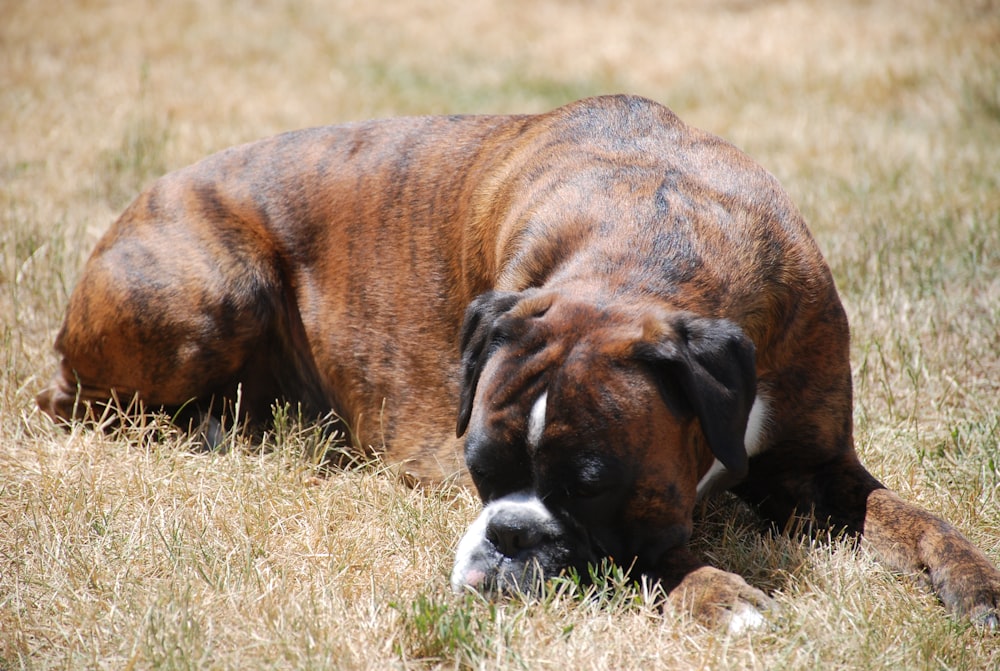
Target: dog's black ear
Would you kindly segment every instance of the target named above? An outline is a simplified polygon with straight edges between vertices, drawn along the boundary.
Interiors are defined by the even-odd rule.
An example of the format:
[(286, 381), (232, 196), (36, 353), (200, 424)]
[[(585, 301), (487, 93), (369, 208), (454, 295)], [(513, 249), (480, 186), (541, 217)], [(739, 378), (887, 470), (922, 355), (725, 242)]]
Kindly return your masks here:
[(461, 332), (460, 348), (461, 352), (461, 386), (456, 434), (459, 438), (465, 433), (470, 419), (477, 385), (483, 367), (488, 359), (502, 339), (502, 335), (497, 328), (498, 322), (522, 297), (522, 293), (512, 292), (489, 291), (477, 297), (467, 307)]
[(734, 475), (741, 478), (747, 474), (748, 462), (744, 439), (750, 413), (756, 394), (755, 349), (753, 344), (737, 325), (725, 319), (710, 319), (682, 313), (671, 315), (637, 346), (637, 356), (653, 365), (663, 397), (670, 407), (681, 412), (693, 412), (697, 417), (710, 448), (717, 459)]

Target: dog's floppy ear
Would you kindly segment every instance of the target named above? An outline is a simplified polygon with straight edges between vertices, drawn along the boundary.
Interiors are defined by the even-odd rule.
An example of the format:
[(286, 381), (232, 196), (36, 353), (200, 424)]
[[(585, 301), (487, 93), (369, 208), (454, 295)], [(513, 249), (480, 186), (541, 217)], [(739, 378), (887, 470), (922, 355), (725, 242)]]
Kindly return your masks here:
[(756, 393), (755, 346), (737, 325), (725, 319), (704, 318), (684, 313), (671, 315), (646, 329), (646, 335), (637, 347), (637, 356), (653, 366), (661, 392), (668, 405), (683, 412), (693, 412), (697, 417), (710, 448), (717, 459), (735, 476), (743, 478), (748, 471), (748, 458), (744, 442), (745, 431)]
[(483, 367), (497, 345), (502, 339), (497, 327), (498, 322), (522, 297), (521, 293), (513, 292), (489, 291), (478, 296), (467, 307), (461, 332), (461, 385), (456, 435), (460, 437), (464, 434), (470, 419), (477, 385)]

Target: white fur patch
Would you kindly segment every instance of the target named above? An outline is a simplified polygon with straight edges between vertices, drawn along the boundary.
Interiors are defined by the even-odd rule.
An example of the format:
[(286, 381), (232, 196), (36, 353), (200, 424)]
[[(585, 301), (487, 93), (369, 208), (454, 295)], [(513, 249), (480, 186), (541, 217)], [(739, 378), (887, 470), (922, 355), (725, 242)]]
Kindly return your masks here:
[(762, 613), (752, 605), (744, 603), (739, 603), (733, 608), (732, 613), (727, 626), (727, 633), (731, 636), (738, 636), (743, 634), (748, 631), (760, 628), (765, 624), (765, 619)]
[(545, 426), (545, 417), (547, 405), (547, 392), (543, 392), (538, 398), (533, 405), (528, 418), (527, 441), (528, 447), (532, 450), (536, 450), (540, 443)]
[(715, 485), (725, 477), (726, 470), (723, 464), (716, 458), (710, 468), (701, 479), (698, 484), (696, 490), (696, 498), (700, 500), (715, 489)]
[[(744, 438), (744, 444), (749, 458), (767, 449), (765, 440), (767, 426), (769, 419), (769, 403), (767, 397), (758, 393), (755, 399), (749, 415)], [(723, 464), (716, 459), (706, 474), (702, 477), (697, 486), (697, 495), (699, 499), (711, 492), (718, 483), (726, 477), (727, 472)]]
[(485, 508), (467, 530), (461, 539), (456, 550), (456, 555), (450, 582), (454, 591), (461, 591), (467, 587), (477, 588), (486, 575), (479, 575), (474, 559), (484, 542), (488, 523), (491, 516)]
[(769, 403), (766, 397), (758, 393), (751, 409), (745, 434), (744, 443), (748, 456), (753, 456), (764, 450), (764, 443), (765, 433), (769, 419), (768, 413), (769, 409)]

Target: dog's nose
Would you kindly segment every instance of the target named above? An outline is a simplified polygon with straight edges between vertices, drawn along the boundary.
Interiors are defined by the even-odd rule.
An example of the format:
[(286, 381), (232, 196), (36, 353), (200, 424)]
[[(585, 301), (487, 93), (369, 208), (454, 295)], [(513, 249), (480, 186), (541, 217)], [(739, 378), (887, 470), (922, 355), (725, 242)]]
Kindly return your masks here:
[(499, 512), (490, 519), (485, 532), (486, 539), (491, 543), (504, 555), (508, 557), (514, 557), (527, 550), (537, 547), (543, 541), (543, 535), (536, 521), (517, 510), (504, 510)]

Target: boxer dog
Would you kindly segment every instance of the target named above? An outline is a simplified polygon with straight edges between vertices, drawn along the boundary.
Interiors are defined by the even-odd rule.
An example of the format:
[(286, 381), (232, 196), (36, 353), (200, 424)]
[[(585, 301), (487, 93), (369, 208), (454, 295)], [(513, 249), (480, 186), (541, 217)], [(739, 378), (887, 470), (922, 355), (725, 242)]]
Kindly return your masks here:
[(708, 624), (754, 624), (768, 599), (738, 576), (707, 565), (686, 548), (697, 499), (729, 488), (780, 526), (797, 514), (862, 536), (895, 569), (924, 575), (948, 609), (994, 629), (998, 626), (1000, 571), (951, 525), (888, 492), (859, 462), (853, 444), (849, 327), (829, 270), (797, 210), (774, 178), (732, 145), (682, 123), (670, 110), (643, 98), (616, 96), (583, 100), (542, 115), (402, 118), (303, 130), (224, 151), (158, 180), (135, 200), (97, 245), (73, 294), (56, 344), (62, 367), (37, 403), (62, 422), (93, 415), (110, 402), (134, 399), (137, 407), (194, 410), (208, 426), (226, 416), (258, 424), (269, 418), (275, 400), (297, 404), (314, 417), (336, 412), (358, 448), (373, 446), (419, 481), (455, 478), (463, 460), (485, 507), (459, 545), (451, 581), (457, 590), (532, 591), (546, 578), (608, 558), (661, 582), (673, 600)]

